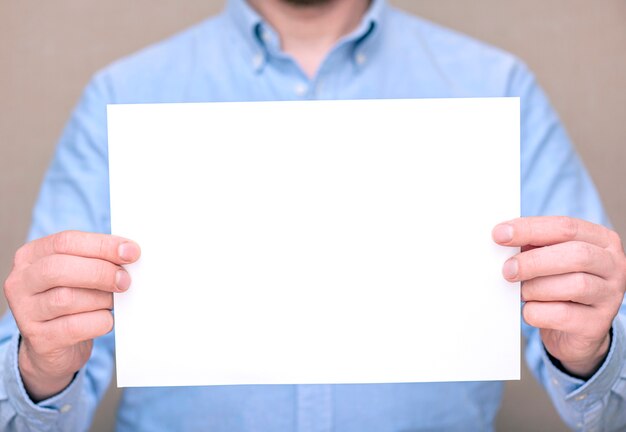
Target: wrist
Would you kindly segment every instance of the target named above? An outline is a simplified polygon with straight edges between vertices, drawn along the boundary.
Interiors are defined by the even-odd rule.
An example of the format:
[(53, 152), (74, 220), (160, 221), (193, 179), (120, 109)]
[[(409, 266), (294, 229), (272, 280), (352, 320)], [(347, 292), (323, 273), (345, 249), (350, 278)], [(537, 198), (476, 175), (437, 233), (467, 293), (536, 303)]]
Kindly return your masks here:
[(604, 339), (598, 344), (596, 349), (583, 359), (577, 360), (566, 360), (556, 359), (560, 364), (564, 372), (576, 377), (586, 380), (592, 377), (601, 367), (608, 354), (611, 343), (611, 333), (608, 333)]
[(47, 372), (40, 368), (34, 360), (26, 344), (20, 343), (18, 351), (18, 367), (24, 387), (31, 400), (36, 403), (49, 398), (63, 391), (73, 380), (75, 373), (61, 373), (57, 375)]

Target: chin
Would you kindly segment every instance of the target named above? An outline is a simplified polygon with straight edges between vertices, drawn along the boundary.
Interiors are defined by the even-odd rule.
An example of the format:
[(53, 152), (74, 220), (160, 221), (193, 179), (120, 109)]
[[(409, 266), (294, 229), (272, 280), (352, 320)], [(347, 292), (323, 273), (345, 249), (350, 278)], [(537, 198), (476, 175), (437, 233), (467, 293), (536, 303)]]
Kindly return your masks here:
[(295, 6), (300, 6), (304, 7), (309, 6), (315, 6), (322, 5), (330, 3), (335, 0), (281, 0), (282, 2)]

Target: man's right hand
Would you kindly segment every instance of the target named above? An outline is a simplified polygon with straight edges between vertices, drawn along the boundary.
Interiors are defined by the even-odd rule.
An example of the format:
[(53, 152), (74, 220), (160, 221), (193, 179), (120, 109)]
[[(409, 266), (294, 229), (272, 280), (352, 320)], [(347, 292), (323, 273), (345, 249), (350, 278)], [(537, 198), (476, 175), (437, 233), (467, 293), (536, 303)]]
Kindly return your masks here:
[(31, 398), (35, 401), (43, 400), (60, 392), (70, 384), (76, 372), (84, 366), (90, 356), (94, 339), (111, 331), (113, 327), (113, 298), (112, 293), (126, 291), (130, 285), (130, 276), (120, 265), (134, 262), (141, 256), (139, 247), (135, 242), (109, 235), (66, 231), (28, 243), (18, 250), (15, 256), (13, 268), (4, 285), (5, 294), (21, 334), (18, 363), (23, 382)]

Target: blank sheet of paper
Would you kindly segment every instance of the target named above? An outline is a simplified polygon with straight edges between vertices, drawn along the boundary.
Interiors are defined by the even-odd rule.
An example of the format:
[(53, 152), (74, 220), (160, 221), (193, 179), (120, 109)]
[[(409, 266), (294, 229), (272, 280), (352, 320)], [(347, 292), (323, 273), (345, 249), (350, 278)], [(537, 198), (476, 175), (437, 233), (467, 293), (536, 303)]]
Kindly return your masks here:
[(128, 267), (133, 282), (129, 292), (115, 295), (117, 371), (118, 386), (158, 386), (315, 383), (370, 383), (520, 379), (520, 317), (519, 286), (505, 282), (500, 273), (504, 261), (517, 251), (497, 246), (491, 241), (491, 230), (497, 223), (520, 216), (519, 100), (513, 97), (488, 99), (391, 100), (125, 105), (108, 106), (112, 233), (138, 241), (142, 249), (141, 261)]

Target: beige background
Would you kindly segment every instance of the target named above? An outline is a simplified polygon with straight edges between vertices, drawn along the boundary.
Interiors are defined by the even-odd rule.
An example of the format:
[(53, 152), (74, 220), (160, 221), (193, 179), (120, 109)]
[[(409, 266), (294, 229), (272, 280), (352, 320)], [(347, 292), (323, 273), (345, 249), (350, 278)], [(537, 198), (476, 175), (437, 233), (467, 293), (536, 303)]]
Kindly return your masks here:
[[(220, 9), (223, 1), (215, 0), (60, 0), (52, 2), (29, 0), (0, 0), (0, 275), (3, 280), (10, 268), (12, 254), (26, 236), (31, 209), (43, 174), (65, 121), (90, 75), (113, 60), (198, 21)], [(621, 168), (626, 160), (626, 5), (623, 0), (403, 0), (395, 3), (408, 10), (462, 31), (514, 52), (529, 64), (552, 99), (599, 188), (616, 227), (622, 236), (626, 235), (626, 197), (623, 192), (626, 176)], [(565, 430), (544, 395), (526, 370), (521, 382), (509, 383), (498, 422), (498, 430), (551, 431)], [(97, 415), (93, 430), (112, 430), (117, 391), (112, 390)]]

